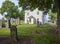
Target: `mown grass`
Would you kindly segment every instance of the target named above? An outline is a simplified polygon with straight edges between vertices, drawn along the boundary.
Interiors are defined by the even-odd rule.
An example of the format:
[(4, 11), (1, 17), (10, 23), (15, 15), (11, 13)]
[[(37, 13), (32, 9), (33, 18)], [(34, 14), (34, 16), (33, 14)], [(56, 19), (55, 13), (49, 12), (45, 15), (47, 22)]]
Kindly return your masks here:
[[(35, 44), (51, 44), (51, 41), (60, 42), (60, 38), (51, 34), (50, 32), (49, 34), (49, 30), (53, 30), (55, 28), (53, 28), (49, 25), (47, 24), (41, 25), (38, 29), (34, 23), (33, 25), (31, 24), (32, 25), (26, 24), (22, 24), (18, 26), (17, 25), (17, 30), (19, 38), (20, 37), (25, 37), (29, 36), (35, 39)], [(0, 28), (0, 36), (9, 36), (10, 34), (10, 29), (6, 28)], [(33, 30), (34, 32), (39, 31), (44, 32), (44, 34), (42, 35), (35, 33), (36, 34), (32, 34)]]
[(0, 28), (0, 36), (9, 36), (10, 34), (10, 29), (8, 28)]

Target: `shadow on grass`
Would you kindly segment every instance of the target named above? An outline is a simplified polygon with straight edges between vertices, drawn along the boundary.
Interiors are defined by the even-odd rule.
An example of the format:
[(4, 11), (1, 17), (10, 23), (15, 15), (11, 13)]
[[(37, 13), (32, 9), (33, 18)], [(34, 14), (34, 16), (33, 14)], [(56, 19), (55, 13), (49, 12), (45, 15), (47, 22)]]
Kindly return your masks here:
[[(13, 42), (13, 44), (34, 44), (34, 39), (30, 37), (22, 37), (20, 38), (19, 36), (17, 43), (15, 42)], [(12, 42), (11, 38), (9, 37), (0, 37), (0, 44), (12, 44)]]

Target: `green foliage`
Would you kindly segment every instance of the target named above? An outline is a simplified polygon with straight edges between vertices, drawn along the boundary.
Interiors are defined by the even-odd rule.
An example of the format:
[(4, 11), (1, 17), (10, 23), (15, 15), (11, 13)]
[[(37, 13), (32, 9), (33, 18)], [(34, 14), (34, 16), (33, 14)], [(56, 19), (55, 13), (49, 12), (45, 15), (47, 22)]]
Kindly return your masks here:
[(51, 13), (53, 12), (49, 13), (49, 16), (52, 18), (50, 18), (52, 22), (55, 22), (53, 21), (57, 19), (57, 13)]
[[(44, 9), (48, 10), (51, 9), (53, 13), (54, 12), (55, 14), (56, 10), (56, 7), (55, 0), (18, 0), (19, 2), (18, 1), (19, 6), (23, 8), (23, 9), (30, 8), (28, 9), (33, 10), (37, 8), (40, 10), (46, 10)], [(53, 3), (53, 7), (52, 5)]]
[(22, 10), (19, 12), (19, 16), (20, 20), (24, 20), (24, 10)]
[(14, 18), (18, 17), (18, 11), (19, 13), (18, 9), (17, 5), (16, 7), (14, 3), (8, 0), (5, 1), (4, 2), (3, 1), (2, 6), (0, 10), (1, 10), (1, 14), (5, 15), (3, 14), (6, 12), (7, 13), (6, 17), (9, 17), (12, 18), (10, 17)]
[(31, 9), (39, 8), (39, 10), (44, 10), (44, 7), (46, 9), (50, 9), (51, 8), (51, 4), (54, 2), (51, 0), (18, 0), (19, 2), (19, 6), (20, 6), (24, 9), (28, 6), (30, 6), (30, 10)]
[(57, 12), (56, 7), (56, 5), (54, 4), (52, 9), (51, 9), (53, 13), (56, 13)]

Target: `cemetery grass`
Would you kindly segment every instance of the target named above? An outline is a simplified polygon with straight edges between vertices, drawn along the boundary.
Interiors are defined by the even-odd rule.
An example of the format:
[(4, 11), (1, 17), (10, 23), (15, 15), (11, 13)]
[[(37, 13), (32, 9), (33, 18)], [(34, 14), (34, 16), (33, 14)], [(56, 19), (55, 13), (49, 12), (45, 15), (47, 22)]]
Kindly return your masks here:
[[(38, 29), (35, 24), (31, 25), (33, 24), (29, 25), (30, 24), (22, 24), (17, 26), (18, 37), (31, 37), (35, 40), (35, 44), (52, 44), (52, 42), (55, 42), (60, 43), (60, 38), (50, 33), (49, 30), (53, 30), (55, 29), (48, 24), (41, 25)], [(10, 29), (8, 28), (0, 28), (0, 37), (3, 36), (10, 36)], [(41, 33), (40, 34), (40, 32), (41, 32)]]

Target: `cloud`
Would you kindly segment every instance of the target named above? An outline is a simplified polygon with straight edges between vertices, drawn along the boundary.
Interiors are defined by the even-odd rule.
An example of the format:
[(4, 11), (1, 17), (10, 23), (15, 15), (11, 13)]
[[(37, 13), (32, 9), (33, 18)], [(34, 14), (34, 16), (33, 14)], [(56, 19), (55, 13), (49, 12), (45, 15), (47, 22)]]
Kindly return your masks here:
[[(0, 8), (2, 6), (2, 2), (6, 1), (4, 0), (0, 0)], [(0, 14), (0, 18), (1, 20), (3, 16)]]

